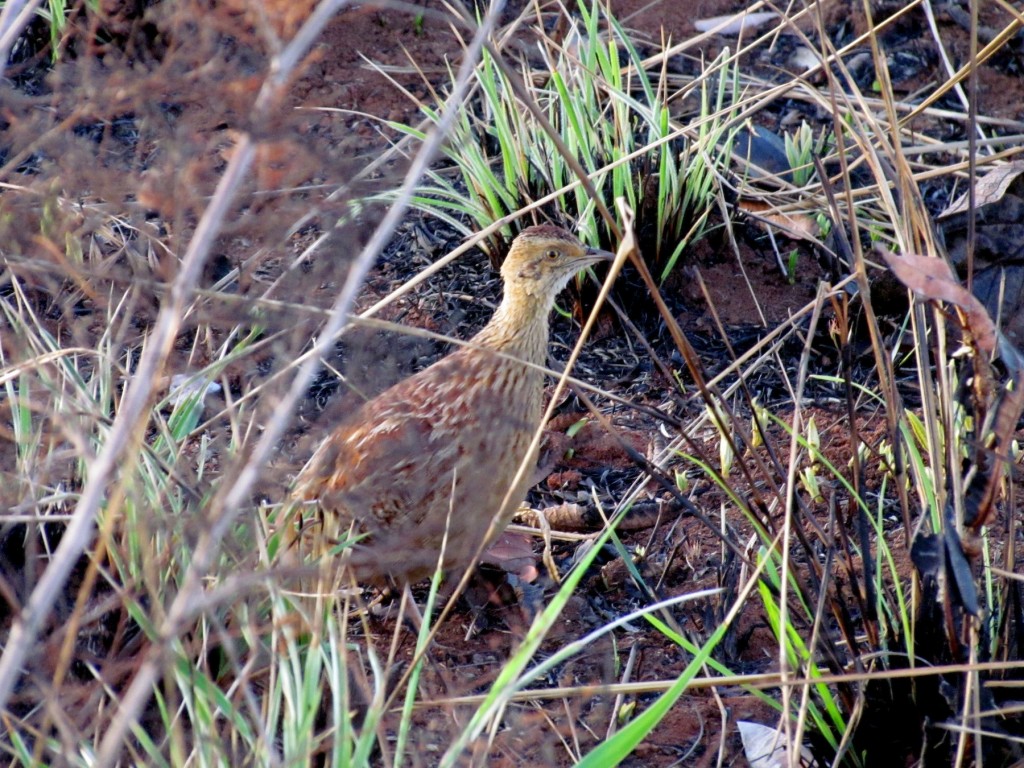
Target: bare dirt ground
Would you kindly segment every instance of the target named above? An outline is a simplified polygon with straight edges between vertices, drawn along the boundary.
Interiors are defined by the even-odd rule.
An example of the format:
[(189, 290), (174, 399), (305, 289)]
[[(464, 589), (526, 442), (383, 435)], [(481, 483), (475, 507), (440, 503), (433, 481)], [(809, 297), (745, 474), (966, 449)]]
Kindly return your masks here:
[[(439, 83), (461, 49), (450, 28), (438, 18), (366, 6), (345, 11), (330, 27), (293, 91), (293, 105), (303, 110), (288, 139), (265, 158), (258, 189), (318, 182), (317, 154), (303, 147), (307, 140), (357, 164), (369, 163), (397, 134), (382, 121), (418, 122), (417, 108), (390, 78), (419, 98), (429, 97), (428, 82)], [(812, 300), (828, 271), (809, 250), (802, 253), (796, 275), (785, 276), (763, 231), (737, 214), (739, 255), (726, 249), (721, 220), (686, 256), (683, 268), (665, 283), (663, 294), (710, 375), (730, 363), (718, 323), (738, 354)], [(635, 624), (614, 641), (601, 641), (558, 671), (545, 685), (593, 686), (589, 699), (543, 700), (516, 705), (487, 762), (488, 766), (567, 765), (605, 737), (617, 703), (600, 686), (627, 678), (631, 682), (672, 680), (689, 661), (678, 647), (645, 624)], [(613, 502), (641, 473), (620, 440), (646, 455), (660, 439), (656, 421), (639, 410), (613, 412), (617, 440), (592, 422), (569, 439), (564, 433), (588, 414), (580, 400), (570, 394), (549, 426), (556, 462), (529, 498), (535, 508), (598, 497)], [(492, 573), (505, 599), (465, 602), (440, 630), (422, 686), (440, 698), (485, 692), (525, 629), (531, 605), (543, 599), (544, 580), (523, 590)], [(689, 691), (624, 766), (744, 765), (735, 720), (775, 723), (772, 708), (743, 690), (706, 687)], [(649, 517), (625, 527), (623, 542), (646, 553), (638, 565), (664, 595), (731, 585), (741, 565), (701, 520), (680, 513), (653, 487)], [(439, 274), (386, 311), (383, 318), (465, 339), (486, 320), (501, 288), (484, 255), (478, 253)], [(643, 353), (627, 343), (619, 326), (611, 319), (581, 357), (576, 374), (641, 404), (679, 413), (696, 409)], [(634, 587), (621, 562), (611, 552), (571, 601), (558, 632), (546, 639), (546, 653), (643, 604), (648, 599)], [(411, 213), (366, 285), (359, 306), (367, 307), (459, 242), (450, 229)], [(341, 346), (333, 362), (362, 377), (372, 391), (436, 359), (444, 345), (420, 340), (384, 341), (373, 335)], [(641, 43), (692, 38), (695, 20), (733, 12), (740, 4), (730, 0), (687, 2), (616, 0), (611, 9)], [(269, 499), (279, 499), (288, 479), (343, 405), (333, 401), (333, 376), (324, 374), (302, 407), (286, 452), (259, 491)], [(898, 92), (910, 94), (944, 77), (938, 55), (916, 31), (923, 22), (918, 11), (889, 31), (886, 46), (906, 66), (893, 77)], [(777, 643), (760, 608), (753, 600), (722, 648), (733, 671), (752, 674), (778, 669)], [(1019, 55), (979, 69), (978, 114), (1024, 121), (1024, 80)], [(824, 455), (838, 467), (850, 461), (846, 407), (824, 386), (809, 411), (817, 420)], [(446, 745), (469, 710), (452, 705), (423, 711), (412, 738), (425, 766)], [(825, 4), (825, 29), (838, 41), (866, 32), (861, 4), (831, 0)], [(699, 644), (720, 619), (720, 599), (686, 604), (675, 616), (683, 633)], [(656, 352), (680, 370), (669, 339), (640, 294), (633, 290), (624, 309), (645, 326)], [(249, 265), (248, 276), (256, 285), (281, 273), (278, 261), (254, 262), (244, 231), (218, 257), (227, 265)], [(691, 464), (680, 460), (679, 469), (690, 477), (690, 498), (714, 521), (729, 500)], [(785, 64), (796, 42), (781, 37), (775, 46), (748, 51), (746, 66), (770, 79)], [(960, 14), (950, 10), (938, 19), (949, 51), (966, 59), (969, 37)], [(812, 121), (821, 118), (803, 104), (779, 103), (753, 119), (774, 132), (796, 112)], [(785, 418), (787, 392), (769, 375), (753, 384), (764, 403)], [(384, 609), (371, 623), (372, 641), (386, 654), (395, 626), (394, 610)], [(555, 320), (555, 358), (564, 359), (579, 328), (561, 316)], [(815, 342), (811, 366), (822, 373), (835, 371), (835, 353), (824, 338)], [(186, 108), (189, 130), (217, 131), (223, 115)], [(306, 285), (310, 303), (326, 306), (338, 285), (315, 280)], [(861, 434), (884, 430), (884, 412), (862, 413)], [(709, 59), (736, 39), (712, 35), (702, 53)], [(319, 230), (295, 232), (285, 249), (298, 252)], [(296, 25), (285, 2), (272, 20), (287, 31)], [(717, 434), (709, 429), (701, 449), (712, 463), (717, 453)], [(411, 659), (415, 637), (405, 631), (399, 645), (399, 659)], [(558, 563), (573, 557), (577, 544), (563, 541), (554, 547)], [(930, 201), (940, 211), (948, 202), (948, 190), (936, 190)], [(983, 7), (981, 23), (996, 26), (997, 8)], [(241, 10), (220, 15), (225, 24), (247, 18)], [(785, 365), (794, 364), (803, 347), (795, 341)], [(904, 765), (904, 752), (875, 765)], [(639, 694), (634, 700), (642, 708), (654, 694)], [(159, 209), (159, 189), (153, 189), (149, 201)], [(388, 69), (387, 78), (370, 64)], [(238, 370), (239, 381), (253, 374)]]

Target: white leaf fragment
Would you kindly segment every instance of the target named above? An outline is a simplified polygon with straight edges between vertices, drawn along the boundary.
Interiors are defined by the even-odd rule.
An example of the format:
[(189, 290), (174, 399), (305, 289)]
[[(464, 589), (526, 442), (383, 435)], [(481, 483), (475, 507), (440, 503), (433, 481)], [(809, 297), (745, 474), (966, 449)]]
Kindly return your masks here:
[[(737, 721), (746, 758), (751, 768), (791, 768), (785, 735), (776, 728), (748, 721)], [(801, 747), (798, 765), (812, 768), (816, 765), (810, 752), (806, 747)]]
[(726, 15), (697, 20), (693, 23), (698, 32), (713, 32), (723, 35), (738, 35), (745, 32), (752, 32), (766, 23), (778, 17), (776, 12), (766, 12), (748, 13), (744, 12), (736, 14)]
[(174, 374), (171, 379), (168, 401), (171, 406), (177, 406), (187, 399), (199, 395), (199, 400), (204, 403), (207, 395), (219, 393), (222, 388), (220, 384), (201, 377), (190, 374)]

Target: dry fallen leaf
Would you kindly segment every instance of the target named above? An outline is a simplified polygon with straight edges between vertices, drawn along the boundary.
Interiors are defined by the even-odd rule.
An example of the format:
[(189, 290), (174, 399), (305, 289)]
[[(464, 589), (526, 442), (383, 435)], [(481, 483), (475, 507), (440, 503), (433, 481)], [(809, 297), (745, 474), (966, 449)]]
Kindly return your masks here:
[(481, 558), (482, 562), (498, 567), (507, 573), (514, 573), (527, 582), (534, 580), (537, 576), (536, 559), (533, 549), (534, 538), (526, 535), (505, 531), (485, 551)]
[(816, 69), (823, 64), (821, 56), (817, 51), (805, 46), (798, 46), (791, 55), (789, 61), (789, 66), (797, 71), (808, 72)]
[(819, 227), (815, 218), (806, 214), (773, 212), (773, 207), (757, 201), (744, 200), (739, 202), (740, 209), (764, 223), (775, 227), (791, 238), (816, 242), (819, 232)]
[(996, 329), (987, 311), (979, 300), (962, 286), (945, 259), (917, 254), (895, 254), (879, 247), (878, 253), (899, 280), (907, 287), (925, 299), (943, 301), (956, 305), (964, 312), (968, 328), (979, 348), (989, 354), (994, 351), (996, 344)]
[[(923, 298), (948, 302), (958, 307), (962, 313), (962, 322), (975, 346), (974, 363), (975, 378), (974, 412), (982, 415), (981, 439), (967, 479), (967, 504), (965, 525), (975, 531), (990, 522), (1003, 473), (996, 468), (1008, 459), (1017, 424), (1024, 407), (1024, 393), (1020, 384), (1024, 376), (1024, 359), (1006, 335), (1000, 335), (982, 302), (963, 287), (945, 260), (916, 254), (894, 254), (879, 248), (879, 253), (899, 280)], [(994, 374), (989, 360), (997, 351), (1008, 371), (1008, 380), (996, 390), (992, 385)]]
[[(1004, 196), (1011, 185), (1024, 171), (1024, 161), (1015, 161), (998, 167), (976, 180), (975, 189), (975, 208), (1000, 201)], [(940, 219), (959, 213), (967, 211), (969, 202), (969, 193), (964, 193), (952, 203), (939, 215)]]
[[(747, 721), (737, 721), (746, 758), (751, 768), (787, 768), (791, 765), (785, 736), (778, 729)], [(810, 752), (806, 747), (801, 747), (799, 765), (811, 767), (816, 765)]]
[(521, 509), (517, 514), (515, 520), (521, 524), (536, 528), (543, 527), (539, 518), (543, 517), (550, 528), (559, 531), (572, 531), (589, 530), (594, 527), (595, 522), (588, 514), (588, 508), (574, 503), (564, 502), (564, 503), (547, 507), (541, 510), (527, 509)]

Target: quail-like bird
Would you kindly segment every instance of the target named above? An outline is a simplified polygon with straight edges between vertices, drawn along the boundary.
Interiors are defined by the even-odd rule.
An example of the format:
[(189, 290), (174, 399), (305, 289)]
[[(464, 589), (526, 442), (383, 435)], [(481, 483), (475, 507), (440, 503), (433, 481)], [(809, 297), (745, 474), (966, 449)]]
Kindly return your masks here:
[(549, 338), (549, 319), (556, 297), (572, 276), (592, 263), (613, 258), (613, 254), (584, 246), (575, 236), (558, 227), (544, 225), (527, 228), (516, 237), (502, 267), (504, 298), (491, 320), (470, 342), (422, 371), (402, 381), (361, 406), (323, 441), (296, 481), (295, 497), (316, 503), (323, 528), (318, 534), (330, 541), (351, 531), (358, 540), (343, 556), (357, 579), (376, 581), (388, 575), (400, 582), (413, 582), (431, 574), (438, 565), (444, 542), (444, 568), (454, 572), (471, 566), (473, 556), (502, 530), (525, 497), (537, 454), (528, 450), (542, 417), (544, 374)]

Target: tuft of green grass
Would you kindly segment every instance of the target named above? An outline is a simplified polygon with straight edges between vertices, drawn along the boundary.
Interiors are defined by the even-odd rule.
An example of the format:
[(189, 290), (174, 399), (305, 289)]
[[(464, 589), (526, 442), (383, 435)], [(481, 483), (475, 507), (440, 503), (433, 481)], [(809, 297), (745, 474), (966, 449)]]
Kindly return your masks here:
[(64, 37), (67, 32), (69, 22), (78, 7), (86, 14), (101, 16), (100, 0), (85, 0), (80, 4), (70, 4), (64, 0), (47, 0), (36, 8), (35, 13), (45, 21), (49, 33), (51, 61), (55, 62), (60, 59), (63, 48)]
[[(476, 88), (470, 108), (464, 110), (444, 152), (452, 167), (430, 171), (416, 198), (417, 207), (468, 233), (467, 220), (478, 230), (527, 207), (538, 207), (543, 218), (573, 220), (583, 240), (591, 244), (610, 243), (610, 230), (576, 173), (581, 166), (604, 202), (622, 198), (635, 213), (641, 248), (663, 279), (672, 272), (686, 246), (702, 235), (730, 153), (737, 91), (736, 74), (728, 49), (707, 65), (704, 75), (681, 93), (670, 87), (665, 68), (651, 73), (626, 30), (600, 3), (580, 4), (579, 17), (565, 16), (569, 30), (559, 39), (541, 37), (541, 62), (520, 61), (517, 73), (508, 68), (501, 52), (486, 51), (474, 73)], [(700, 104), (685, 126), (674, 114), (685, 97), (693, 95)], [(390, 127), (418, 139), (424, 137), (423, 129), (393, 122)], [(440, 114), (433, 104), (419, 104), (428, 122), (436, 123)], [(503, 244), (495, 239), (489, 246), (495, 256)], [(507, 226), (502, 233), (508, 239), (515, 233)]]
[(827, 150), (827, 136), (823, 133), (816, 138), (813, 130), (804, 120), (794, 132), (784, 134), (784, 143), (785, 153), (792, 173), (794, 186), (803, 187), (810, 183), (817, 175), (814, 165), (814, 158), (821, 158)]

